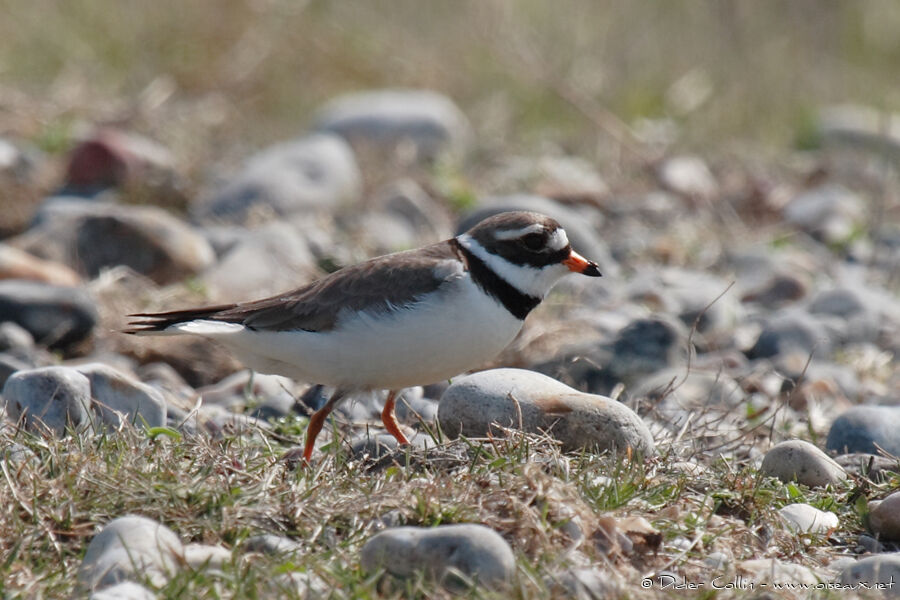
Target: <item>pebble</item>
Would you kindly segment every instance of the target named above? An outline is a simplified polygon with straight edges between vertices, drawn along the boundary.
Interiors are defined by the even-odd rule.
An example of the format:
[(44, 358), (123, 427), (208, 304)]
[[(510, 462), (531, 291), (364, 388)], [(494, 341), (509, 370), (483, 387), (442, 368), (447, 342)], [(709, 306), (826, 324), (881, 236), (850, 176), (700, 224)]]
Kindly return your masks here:
[(834, 486), (847, 479), (847, 474), (841, 466), (816, 446), (803, 440), (796, 439), (782, 442), (770, 449), (766, 454), (762, 462), (760, 469), (762, 473), (779, 479), (784, 482), (796, 481), (801, 484), (811, 487), (822, 487), (830, 485)]
[(570, 568), (548, 581), (548, 586), (552, 591), (556, 592), (553, 597), (563, 597), (574, 600), (600, 600), (606, 598), (616, 597), (618, 589), (614, 582), (610, 580), (610, 575), (602, 569), (595, 567)]
[(825, 534), (837, 527), (839, 523), (837, 515), (832, 512), (822, 511), (808, 504), (802, 503), (796, 503), (785, 506), (778, 511), (780, 516), (784, 519), (789, 529), (801, 533)]
[[(377, 460), (387, 456), (396, 455), (401, 458), (407, 447), (400, 446), (395, 438), (390, 433), (379, 433), (367, 431), (355, 437), (349, 441), (350, 451), (353, 458), (357, 460)], [(417, 448), (424, 448), (434, 445), (428, 436), (417, 435), (413, 437), (408, 436), (411, 446)]]
[(212, 294), (218, 297), (250, 300), (268, 296), (295, 288), (318, 275), (315, 259), (297, 228), (286, 222), (275, 221), (246, 232), (221, 256), (220, 260), (204, 272), (201, 277)]
[(432, 528), (416, 527), (399, 527), (386, 530), (375, 535), (364, 544), (360, 556), (360, 564), (363, 570), (370, 572), (383, 568), (391, 575), (404, 578), (423, 572), (429, 577), (443, 583), (452, 583), (453, 569), (482, 585), (491, 586), (512, 581), (516, 566), (514, 554), (506, 540), (493, 530), (479, 524), (455, 524)]
[(289, 538), (270, 534), (260, 534), (248, 538), (243, 541), (238, 548), (242, 552), (254, 552), (272, 555), (292, 555), (299, 554), (302, 550), (301, 544)]
[(494, 423), (513, 428), (521, 427), (531, 433), (547, 432), (561, 442), (564, 450), (590, 449), (623, 451), (627, 448), (646, 455), (655, 454), (655, 445), (651, 434), (641, 419), (625, 405), (605, 397), (580, 392), (540, 373), (518, 369), (495, 369), (477, 373), (455, 380), (444, 393), (439, 404), (438, 417), (442, 430), (450, 436), (484, 437), (492, 432)]
[(879, 447), (888, 453), (895, 456), (900, 455), (900, 406), (855, 406), (837, 417), (830, 427), (826, 442), (826, 449), (842, 454), (857, 453), (879, 454)]
[(709, 200), (715, 197), (718, 192), (718, 183), (704, 160), (697, 156), (675, 156), (664, 161), (657, 169), (657, 175), (662, 186), (678, 194), (693, 199)]
[(876, 156), (881, 157), (887, 152), (900, 157), (900, 117), (895, 113), (886, 112), (882, 109), (863, 105), (845, 104), (825, 107), (821, 110), (817, 120), (819, 133), (826, 142), (836, 143), (873, 152)]
[(851, 453), (849, 454), (841, 454), (835, 457), (835, 461), (843, 467), (847, 472), (860, 477), (866, 477), (874, 481), (879, 482), (885, 481), (889, 476), (889, 472), (900, 472), (900, 465), (896, 459), (892, 459), (888, 457), (866, 453)]
[(89, 600), (157, 600), (157, 595), (151, 591), (139, 584), (131, 581), (123, 581), (123, 582), (110, 586), (94, 592), (89, 596)]
[(292, 413), (295, 402), (294, 390), (295, 384), (291, 379), (282, 376), (256, 373), (249, 370), (241, 370), (212, 385), (203, 387), (197, 390), (206, 405), (215, 405), (237, 412), (242, 412), (249, 406), (253, 407), (247, 414), (260, 418), (265, 418), (285, 416)]
[(36, 433), (48, 432), (58, 437), (63, 436), (68, 428), (83, 430), (93, 426), (91, 408), (92, 404), (90, 382), (86, 376), (71, 368), (56, 366), (50, 366), (16, 372), (8, 378), (3, 388), (3, 397), (8, 416), (13, 422), (23, 419), (27, 429)]
[(0, 314), (4, 320), (14, 322), (29, 332), (37, 343), (53, 349), (65, 349), (87, 339), (93, 331), (98, 319), (95, 302), (82, 288), (51, 285), (43, 283), (23, 280), (0, 281)]
[(362, 187), (362, 179), (353, 151), (342, 138), (329, 134), (314, 134), (299, 139), (272, 146), (251, 157), (245, 167), (219, 189), (195, 201), (191, 207), (192, 213), (199, 221), (217, 223), (223, 222), (239, 224), (269, 220), (326, 209), (334, 209), (358, 200)]
[(832, 341), (823, 324), (803, 310), (788, 309), (778, 313), (766, 322), (754, 345), (746, 354), (752, 359), (769, 358), (786, 358), (792, 355), (799, 355), (803, 358), (810, 356), (819, 357), (826, 357), (831, 353)]
[(232, 553), (222, 546), (191, 543), (183, 546), (183, 557), (184, 561), (191, 569), (195, 570), (211, 569), (220, 570), (232, 561)]
[(770, 587), (772, 583), (787, 584), (803, 584), (814, 585), (820, 581), (821, 577), (810, 568), (802, 565), (785, 562), (774, 558), (763, 558), (741, 561), (738, 565), (739, 570), (747, 574), (745, 581), (753, 581), (759, 589), (761, 583), (767, 583)]
[(897, 588), (900, 581), (900, 552), (895, 552), (875, 555), (863, 558), (854, 564), (844, 568), (840, 574), (838, 580), (842, 585), (855, 586), (864, 582), (871, 589), (877, 589), (873, 586), (886, 586), (880, 589), (885, 592), (884, 596), (895, 597), (900, 597), (900, 589)]
[(26, 279), (55, 285), (74, 286), (81, 283), (81, 278), (74, 270), (63, 264), (39, 258), (18, 248), (0, 242), (0, 280), (7, 279)]
[(114, 368), (102, 363), (90, 363), (75, 368), (89, 379), (93, 401), (92, 405), (102, 422), (115, 428), (119, 427), (123, 421), (139, 427), (161, 427), (166, 425), (166, 400), (160, 391)]
[(314, 129), (338, 134), (353, 143), (363, 143), (383, 150), (394, 149), (404, 142), (410, 142), (414, 147), (416, 157), (429, 162), (445, 152), (458, 155), (467, 150), (471, 136), (471, 127), (466, 117), (448, 97), (429, 90), (401, 89), (385, 89), (348, 94), (332, 99), (317, 111), (314, 120)]
[(894, 492), (882, 500), (878, 501), (871, 501), (868, 506), (869, 510), (869, 526), (872, 532), (884, 540), (900, 541), (900, 492)]
[(171, 181), (174, 177), (174, 166), (176, 162), (173, 154), (165, 147), (155, 141), (135, 133), (112, 128), (101, 128), (77, 144), (69, 154), (64, 185), (68, 191), (82, 193), (93, 193), (104, 188), (136, 181), (152, 182), (157, 181)]
[(213, 263), (215, 256), (212, 248), (203, 236), (186, 223), (162, 209), (154, 206), (123, 205), (107, 202), (57, 197), (47, 200), (39, 210), (30, 229), (13, 240), (14, 245), (43, 258), (65, 264), (86, 277), (95, 278), (104, 270), (119, 265), (124, 265), (160, 284), (178, 282), (189, 276), (195, 275)]
[(856, 194), (841, 185), (827, 183), (811, 189), (806, 190), (797, 195), (784, 207), (783, 214), (785, 222), (811, 234), (827, 243), (841, 243), (846, 241), (863, 220), (867, 211), (864, 201)]
[(81, 588), (95, 590), (108, 587), (124, 581), (135, 580), (148, 580), (153, 586), (163, 586), (176, 571), (183, 558), (184, 548), (179, 538), (172, 530), (153, 520), (141, 516), (129, 515), (110, 521), (90, 542), (77, 574), (77, 579)]
[(645, 377), (668, 367), (684, 363), (688, 334), (686, 327), (681, 323), (673, 319), (661, 316), (636, 319), (629, 323), (618, 332), (609, 345), (609, 359), (602, 363), (608, 379), (616, 383), (622, 382), (628, 387), (643, 381)]

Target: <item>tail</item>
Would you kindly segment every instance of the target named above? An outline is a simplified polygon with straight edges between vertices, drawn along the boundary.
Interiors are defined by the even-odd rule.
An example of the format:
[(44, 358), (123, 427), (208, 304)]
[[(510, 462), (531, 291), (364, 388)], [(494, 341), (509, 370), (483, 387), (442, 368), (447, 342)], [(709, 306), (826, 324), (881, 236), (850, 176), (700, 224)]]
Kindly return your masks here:
[(128, 326), (122, 333), (136, 335), (161, 335), (186, 333), (176, 326), (199, 320), (214, 319), (217, 314), (235, 307), (235, 304), (227, 304), (207, 307), (156, 313), (136, 313), (128, 315), (130, 319)]

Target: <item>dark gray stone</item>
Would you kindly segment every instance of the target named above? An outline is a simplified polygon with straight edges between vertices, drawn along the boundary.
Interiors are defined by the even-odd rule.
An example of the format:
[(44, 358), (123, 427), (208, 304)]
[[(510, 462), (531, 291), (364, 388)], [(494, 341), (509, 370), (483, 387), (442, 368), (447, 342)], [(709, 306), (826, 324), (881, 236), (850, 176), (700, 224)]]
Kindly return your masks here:
[(653, 437), (641, 419), (625, 405), (605, 397), (582, 393), (542, 374), (520, 369), (495, 369), (477, 373), (455, 380), (443, 395), (439, 404), (438, 417), (442, 430), (450, 436), (484, 437), (497, 431), (495, 424), (505, 427), (519, 428), (532, 433), (547, 432), (562, 443), (565, 450), (591, 449), (600, 451), (629, 448), (644, 455), (655, 454)]
[(468, 120), (451, 100), (445, 96), (429, 90), (387, 89), (349, 94), (333, 99), (320, 109), (314, 119), (313, 128), (337, 134), (352, 142), (370, 144), (388, 151), (407, 140), (414, 145), (417, 157), (426, 160), (432, 160), (445, 151), (457, 154), (462, 153), (469, 144), (471, 133)]
[(27, 429), (40, 433), (51, 433), (57, 436), (65, 435), (67, 428), (82, 430), (92, 426), (90, 381), (85, 376), (72, 368), (52, 366), (16, 372), (7, 379), (3, 389), (3, 397), (8, 415), (14, 421), (23, 420)]
[(16, 372), (33, 368), (35, 365), (32, 363), (19, 358), (6, 352), (0, 352), (0, 387), (2, 387), (11, 375)]
[(17, 245), (38, 256), (68, 265), (81, 274), (93, 278), (105, 269), (123, 264), (161, 284), (180, 281), (186, 277), (197, 274), (212, 263), (215, 257), (212, 248), (203, 236), (181, 220), (158, 207), (122, 205), (106, 202), (53, 199), (45, 203), (36, 216), (34, 226), (16, 239)]
[(826, 441), (826, 448), (842, 454), (858, 452), (878, 455), (878, 447), (895, 456), (900, 455), (900, 407), (890, 406), (856, 406), (841, 414), (832, 425)]
[(883, 499), (871, 501), (868, 506), (869, 510), (869, 526), (872, 532), (877, 535), (879, 539), (885, 540), (900, 541), (900, 492), (895, 491)]
[(871, 589), (877, 589), (873, 586), (881, 585), (886, 597), (900, 597), (900, 590), (898, 590), (898, 582), (900, 582), (900, 553), (895, 552), (866, 557), (843, 569), (838, 578), (839, 583), (846, 585), (856, 585), (864, 583)]
[(23, 280), (0, 281), (0, 321), (12, 321), (28, 331), (38, 343), (54, 349), (64, 349), (86, 339), (91, 333), (98, 319), (94, 301), (83, 289), (77, 288), (58, 286)]
[(269, 220), (306, 212), (334, 208), (357, 200), (361, 192), (361, 175), (351, 148), (339, 137), (328, 134), (314, 134), (297, 140), (272, 146), (251, 157), (244, 168), (219, 190), (195, 202), (191, 211), (198, 219), (215, 222), (243, 223), (249, 220)]
[(360, 556), (361, 567), (368, 572), (384, 569), (390, 574), (399, 577), (409, 577), (422, 572), (428, 577), (444, 583), (452, 583), (452, 569), (457, 571), (477, 584), (489, 586), (501, 585), (511, 581), (515, 571), (515, 557), (509, 545), (498, 533), (484, 526), (475, 524), (443, 525), (435, 528), (401, 527), (385, 530), (370, 538), (362, 548)]
[(824, 357), (831, 353), (832, 341), (827, 331), (820, 322), (804, 312), (793, 310), (780, 313), (766, 323), (756, 342), (747, 354), (752, 359), (783, 357), (793, 354), (800, 354), (806, 356)]

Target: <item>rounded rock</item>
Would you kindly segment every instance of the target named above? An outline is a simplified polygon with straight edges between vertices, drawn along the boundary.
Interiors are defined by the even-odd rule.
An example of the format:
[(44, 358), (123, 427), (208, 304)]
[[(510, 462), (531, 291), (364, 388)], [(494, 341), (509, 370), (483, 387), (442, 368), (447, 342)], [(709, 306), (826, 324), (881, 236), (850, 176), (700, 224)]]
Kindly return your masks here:
[(77, 577), (80, 587), (95, 590), (133, 579), (146, 579), (156, 586), (162, 586), (177, 569), (178, 564), (183, 560), (184, 547), (176, 534), (162, 524), (141, 516), (129, 515), (112, 520), (91, 540), (79, 569)]
[(843, 569), (839, 577), (839, 582), (844, 585), (856, 585), (864, 583), (873, 590), (875, 585), (892, 586), (884, 589), (891, 591), (892, 595), (897, 596), (897, 582), (900, 582), (900, 552), (881, 554), (864, 558)]
[(94, 300), (81, 288), (58, 286), (23, 280), (0, 281), (0, 313), (4, 320), (14, 322), (29, 332), (37, 343), (56, 349), (64, 349), (88, 338), (97, 322), (98, 318)]
[(15, 421), (23, 419), (26, 429), (39, 433), (49, 432), (57, 436), (63, 436), (68, 428), (81, 430), (92, 426), (91, 411), (91, 392), (89, 379), (74, 369), (57, 366), (51, 366), (15, 372), (7, 379), (2, 394), (9, 418)]
[(494, 369), (473, 374), (454, 381), (443, 394), (438, 409), (438, 420), (444, 432), (451, 436), (483, 437), (489, 434), (496, 424), (505, 427), (521, 428), (532, 433), (547, 432), (562, 443), (564, 450), (592, 449), (601, 451), (612, 450), (624, 451), (629, 448), (644, 455), (655, 454), (655, 446), (652, 435), (641, 419), (625, 405), (606, 397), (583, 393), (542, 374), (520, 369)]
[(778, 444), (767, 452), (762, 462), (760, 469), (764, 474), (775, 477), (786, 483), (793, 481), (812, 487), (823, 487), (829, 485), (835, 485), (847, 478), (847, 474), (840, 465), (811, 443), (801, 440), (789, 440)]
[(249, 159), (245, 167), (222, 188), (194, 203), (191, 210), (198, 219), (242, 224), (251, 216), (273, 219), (316, 210), (326, 209), (357, 200), (362, 189), (361, 175), (353, 151), (342, 138), (330, 134), (316, 134), (270, 147)]
[(302, 551), (302, 545), (292, 539), (272, 534), (262, 534), (248, 537), (239, 547), (240, 551), (247, 552), (254, 552), (272, 555), (278, 555), (297, 554)]
[(801, 533), (824, 534), (836, 528), (839, 523), (837, 515), (832, 512), (822, 511), (808, 504), (802, 503), (796, 503), (785, 506), (778, 511), (780, 516), (784, 519), (789, 529)]
[(139, 584), (131, 581), (125, 581), (95, 592), (89, 596), (89, 600), (157, 600), (156, 594)]
[(833, 423), (829, 431), (826, 442), (826, 448), (842, 454), (856, 453), (880, 454), (879, 448), (892, 455), (900, 455), (900, 406), (856, 406), (841, 414)]
[(124, 421), (149, 428), (166, 426), (166, 402), (162, 393), (154, 387), (139, 381), (112, 367), (102, 363), (91, 363), (78, 366), (77, 371), (87, 377), (90, 382), (91, 394), (93, 401), (92, 405), (103, 423), (117, 427)]
[(887, 540), (900, 541), (900, 492), (894, 492), (876, 504), (875, 502), (870, 503), (869, 523), (870, 529), (882, 539)]
[(456, 570), (480, 584), (489, 585), (501, 584), (511, 581), (516, 567), (515, 558), (511, 547), (498, 533), (484, 526), (475, 524), (457, 524), (433, 528), (403, 527), (388, 529), (377, 534), (367, 541), (361, 550), (360, 563), (363, 569), (369, 572), (384, 568), (389, 574), (399, 577), (408, 577), (423, 571), (428, 577), (443, 582), (452, 571)]
[(458, 154), (465, 150), (471, 137), (470, 125), (467, 118), (449, 98), (429, 90), (397, 89), (386, 89), (347, 94), (333, 99), (321, 108), (314, 119), (314, 128), (319, 131), (325, 131), (337, 134), (354, 143), (361, 142), (383, 147), (393, 147), (405, 141), (414, 143), (417, 157), (430, 161), (445, 151)]

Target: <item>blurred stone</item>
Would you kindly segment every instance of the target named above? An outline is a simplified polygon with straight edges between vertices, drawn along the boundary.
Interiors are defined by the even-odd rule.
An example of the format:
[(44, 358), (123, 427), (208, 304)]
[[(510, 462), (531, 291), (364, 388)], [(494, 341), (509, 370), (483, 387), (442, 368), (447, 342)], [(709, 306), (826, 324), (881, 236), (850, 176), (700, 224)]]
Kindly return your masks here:
[[(388, 433), (383, 433), (378, 430), (371, 430), (363, 433), (353, 438), (349, 442), (351, 456), (356, 460), (377, 460), (393, 455), (402, 457), (408, 446), (400, 446), (395, 437)], [(417, 448), (425, 448), (429, 445), (424, 435), (409, 436), (411, 446)]]
[(168, 149), (156, 142), (138, 134), (110, 128), (102, 128), (78, 144), (69, 154), (65, 180), (66, 189), (80, 193), (88, 193), (134, 181), (171, 181), (174, 177), (175, 158)]
[(821, 323), (805, 312), (797, 310), (787, 310), (776, 314), (768, 320), (754, 345), (747, 353), (749, 358), (754, 359), (779, 357), (783, 358), (793, 354), (798, 354), (804, 357), (812, 356), (817, 357), (825, 357), (831, 353), (832, 341), (826, 330)]
[(609, 276), (615, 275), (618, 271), (618, 265), (612, 257), (608, 248), (592, 226), (590, 218), (573, 208), (541, 196), (523, 195), (510, 195), (484, 199), (477, 208), (465, 214), (460, 220), (456, 230), (457, 234), (465, 232), (481, 221), (493, 215), (511, 211), (528, 211), (540, 213), (555, 219), (564, 228), (572, 246), (579, 254), (598, 263), (603, 274)]
[(263, 419), (285, 416), (293, 412), (295, 397), (293, 392), (295, 385), (291, 379), (282, 376), (257, 373), (247, 370), (241, 370), (212, 385), (197, 389), (205, 404), (219, 406), (237, 412), (242, 412), (248, 407), (252, 407), (246, 414)]
[(141, 585), (131, 581), (123, 581), (123, 582), (110, 586), (94, 592), (89, 596), (89, 600), (157, 600), (157, 595)]
[(775, 477), (784, 482), (796, 481), (801, 484), (811, 487), (822, 487), (830, 485), (835, 485), (847, 479), (847, 474), (841, 466), (829, 457), (821, 450), (812, 444), (803, 440), (788, 440), (778, 444), (767, 452), (762, 462), (760, 469), (762, 473)]
[(419, 245), (449, 238), (453, 235), (453, 218), (447, 209), (439, 202), (433, 198), (413, 179), (400, 179), (379, 190), (374, 201), (375, 206), (384, 211), (402, 218), (415, 231), (419, 241)]
[(183, 550), (183, 554), (184, 562), (193, 570), (213, 569), (220, 570), (232, 561), (232, 552), (221, 546), (194, 543), (184, 545)]
[(161, 392), (150, 386), (134, 379), (112, 367), (101, 363), (92, 363), (76, 367), (78, 371), (90, 380), (91, 395), (93, 399), (92, 405), (102, 422), (115, 428), (120, 426), (123, 421), (130, 423), (137, 427), (161, 427), (166, 425), (166, 402)]
[(341, 138), (328, 134), (314, 134), (292, 141), (272, 146), (251, 157), (244, 168), (221, 188), (211, 194), (193, 202), (192, 213), (201, 221), (241, 223), (276, 219), (317, 210), (331, 210), (343, 204), (355, 202), (360, 196), (362, 184), (361, 175), (352, 150)]
[(645, 377), (662, 369), (679, 364), (683, 360), (687, 339), (687, 331), (681, 324), (669, 319), (660, 317), (652, 317), (634, 320), (618, 332), (609, 347), (609, 361), (602, 363), (607, 377), (617, 382), (623, 382), (629, 387)]
[(53, 198), (46, 202), (36, 215), (33, 227), (12, 241), (15, 245), (40, 257), (65, 264), (87, 277), (95, 278), (102, 270), (119, 265), (125, 265), (161, 284), (175, 282), (196, 274), (213, 262), (215, 255), (206, 239), (185, 223), (162, 209), (151, 206), (126, 206), (105, 202), (72, 200), (63, 198)]
[(176, 571), (183, 557), (183, 544), (175, 533), (160, 523), (141, 516), (129, 515), (112, 520), (91, 540), (79, 569), (77, 577), (80, 589), (96, 590), (129, 580), (146, 580), (156, 587), (163, 586)]
[(803, 565), (785, 562), (774, 558), (761, 558), (742, 561), (738, 563), (738, 571), (747, 574), (742, 578), (744, 582), (754, 582), (756, 588), (764, 587), (760, 584), (765, 583), (767, 588), (771, 588), (773, 583), (814, 586), (822, 578), (814, 571), (808, 567)]
[(865, 477), (877, 482), (881, 482), (887, 479), (891, 472), (900, 474), (900, 460), (868, 453), (851, 453), (837, 455), (834, 460), (839, 464), (850, 474), (860, 477)]
[(708, 200), (714, 198), (718, 193), (718, 183), (703, 159), (696, 156), (676, 156), (666, 160), (657, 168), (657, 175), (662, 186), (674, 192), (692, 199), (703, 199)]
[(868, 506), (869, 510), (869, 526), (872, 532), (877, 535), (879, 539), (886, 540), (900, 541), (900, 492), (895, 491), (882, 500), (870, 502)]
[(515, 557), (509, 545), (498, 533), (484, 526), (475, 524), (442, 525), (434, 528), (414, 527), (398, 527), (379, 532), (365, 543), (360, 554), (360, 565), (364, 571), (371, 572), (382, 568), (392, 575), (405, 578), (421, 573), (443, 584), (453, 584), (455, 580), (454, 570), (478, 584), (491, 587), (512, 581), (515, 571)]
[(643, 421), (625, 405), (605, 397), (582, 393), (542, 374), (520, 369), (493, 369), (466, 376), (455, 380), (442, 396), (438, 411), (438, 417), (442, 430), (449, 436), (485, 437), (496, 433), (495, 424), (534, 433), (546, 433), (560, 441), (564, 450), (625, 451), (629, 449), (645, 455), (656, 453), (653, 438)]
[(271, 534), (260, 534), (248, 538), (241, 543), (238, 549), (243, 552), (254, 552), (272, 555), (286, 555), (299, 554), (302, 550), (302, 544), (289, 538)]
[(610, 580), (610, 575), (598, 567), (583, 567), (581, 568), (571, 568), (552, 578), (549, 582), (550, 590), (555, 590), (558, 595), (552, 597), (563, 597), (573, 600), (599, 600), (618, 596), (616, 587)]
[(471, 139), (471, 128), (467, 118), (449, 98), (430, 90), (386, 89), (347, 94), (333, 99), (327, 103), (315, 114), (313, 129), (329, 132), (342, 136), (353, 144), (361, 143), (384, 149), (397, 149), (404, 143), (411, 143), (415, 150), (415, 157), (429, 162), (445, 152), (460, 155), (467, 149)]
[(203, 273), (202, 278), (214, 296), (236, 300), (253, 300), (295, 288), (315, 278), (317, 271), (314, 259), (305, 241), (295, 227), (283, 222), (272, 222), (247, 233), (229, 250), (222, 257), (220, 261)]
[(860, 224), (864, 222), (866, 206), (860, 197), (842, 186), (834, 184), (826, 184), (807, 190), (794, 197), (784, 208), (783, 217), (786, 223), (796, 227), (828, 243), (841, 243), (846, 241)]
[(553, 199), (574, 202), (599, 202), (609, 195), (609, 187), (591, 163), (578, 157), (568, 156), (547, 156), (539, 159), (535, 166), (537, 181), (534, 187), (537, 194)]
[(49, 433), (58, 437), (64, 436), (68, 427), (77, 431), (92, 427), (90, 382), (85, 376), (71, 368), (54, 366), (18, 371), (10, 376), (4, 385), (2, 394), (8, 416), (14, 422), (22, 419), (27, 430), (40, 434)]
[(75, 271), (64, 265), (51, 261), (41, 259), (15, 247), (0, 243), (0, 279), (27, 279), (57, 285), (73, 286), (81, 283), (81, 278)]
[(31, 356), (35, 350), (35, 340), (29, 331), (12, 321), (0, 321), (0, 352), (5, 352), (24, 359)]
[(34, 364), (8, 352), (0, 352), (0, 389), (3, 386), (11, 375), (19, 371), (27, 370), (36, 366)]
[(0, 321), (11, 321), (28, 331), (39, 344), (55, 349), (65, 349), (88, 338), (91, 334), (98, 318), (94, 301), (85, 291), (79, 288), (60, 286), (22, 280), (0, 280)]
[(887, 152), (900, 157), (900, 115), (883, 111), (869, 106), (848, 104), (848, 105), (829, 106), (821, 110), (818, 123), (819, 133), (825, 142), (842, 144), (851, 147), (870, 151), (880, 156)]
[(855, 406), (839, 416), (831, 426), (826, 443), (826, 449), (843, 454), (857, 452), (872, 454), (879, 454), (879, 448), (894, 456), (900, 455), (900, 406)]
[(412, 425), (418, 424), (420, 420), (428, 424), (434, 422), (437, 416), (438, 406), (438, 401), (424, 396), (424, 391), (422, 387), (405, 388), (398, 396), (396, 403), (395, 414), (400, 422)]
[(757, 303), (768, 309), (775, 309), (802, 299), (809, 293), (809, 284), (803, 279), (793, 274), (783, 273), (775, 274), (758, 287), (747, 289), (741, 298), (742, 302), (750, 302)]
[(837, 528), (839, 523), (837, 515), (832, 512), (822, 511), (808, 504), (796, 503), (785, 506), (778, 511), (779, 515), (784, 519), (789, 529), (798, 533), (825, 534)]
[(883, 596), (892, 597), (900, 596), (898, 585), (900, 581), (900, 552), (894, 552), (867, 557), (860, 560), (854, 564), (843, 569), (838, 578), (839, 583), (850, 586), (859, 587), (864, 584), (871, 590), (879, 590), (883, 592)]
[(686, 373), (685, 367), (673, 367), (661, 370), (640, 379), (627, 393), (630, 398), (647, 400), (654, 406), (657, 417), (670, 429), (678, 430), (689, 420), (692, 426), (699, 428), (709, 428), (730, 427), (741, 414), (736, 410), (748, 398), (738, 383), (729, 375), (719, 372), (705, 372), (695, 368)]

